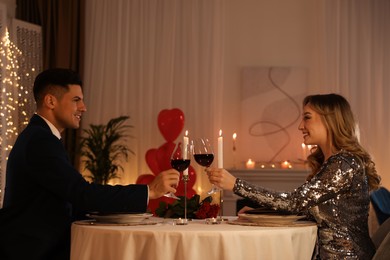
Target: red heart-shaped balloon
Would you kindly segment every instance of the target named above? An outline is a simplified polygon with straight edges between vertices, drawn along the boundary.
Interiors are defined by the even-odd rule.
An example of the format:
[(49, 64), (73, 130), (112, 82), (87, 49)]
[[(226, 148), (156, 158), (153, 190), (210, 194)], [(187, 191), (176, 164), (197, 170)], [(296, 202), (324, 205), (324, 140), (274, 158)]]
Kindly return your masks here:
[(152, 214), (153, 213), (156, 217), (157, 216), (155, 210), (160, 207), (160, 202), (164, 202), (168, 204), (173, 204), (176, 200), (177, 199), (173, 199), (164, 196), (157, 199), (150, 199), (149, 201), (148, 208)]
[[(193, 187), (196, 181), (196, 174), (195, 169), (191, 166), (189, 166), (188, 171), (188, 176), (189, 178), (187, 184), (187, 198), (189, 198), (193, 197), (196, 193)], [(182, 179), (182, 172), (181, 174), (180, 181), (178, 186), (177, 189), (176, 195), (179, 196), (184, 196), (184, 182)]]
[[(187, 198), (189, 199), (193, 197), (196, 193), (196, 191), (192, 188), (188, 188), (187, 186)], [(174, 194), (177, 196), (184, 196), (184, 190), (183, 186), (182, 188), (180, 188), (182, 190), (179, 190), (179, 187), (178, 186), (177, 192)]]
[(178, 137), (184, 126), (184, 114), (180, 109), (176, 108), (169, 110), (167, 109), (161, 110), (158, 116), (158, 126), (161, 133), (167, 142), (172, 142)]
[[(150, 199), (149, 201), (148, 208), (155, 216), (155, 210), (159, 207), (159, 203), (162, 201), (167, 202), (165, 203), (171, 204), (176, 200), (171, 198), (165, 197), (164, 196), (157, 199)], [(139, 176), (138, 177), (136, 181), (137, 184), (150, 184), (156, 177), (155, 175), (149, 174), (143, 174)]]
[(153, 216), (157, 216), (155, 212), (156, 210), (159, 206), (161, 199), (161, 198), (157, 199), (150, 199), (147, 207), (149, 211), (153, 214), (155, 215)]
[(141, 174), (143, 175), (139, 175), (136, 181), (136, 184), (148, 184), (152, 182), (154, 180), (155, 176), (151, 174)]
[(157, 149), (150, 149), (146, 152), (145, 157), (145, 159), (147, 163), (148, 166), (152, 172), (156, 175), (160, 173), (161, 172), (160, 168), (158, 164), (157, 157)]
[(190, 165), (188, 169), (189, 169), (189, 178), (188, 185), (189, 187), (193, 187), (195, 184), (197, 178), (195, 169)]
[(172, 142), (167, 142), (159, 147), (157, 150), (156, 156), (158, 164), (160, 170), (164, 171), (172, 168), (170, 161), (170, 158), (173, 151), (175, 147), (175, 144)]

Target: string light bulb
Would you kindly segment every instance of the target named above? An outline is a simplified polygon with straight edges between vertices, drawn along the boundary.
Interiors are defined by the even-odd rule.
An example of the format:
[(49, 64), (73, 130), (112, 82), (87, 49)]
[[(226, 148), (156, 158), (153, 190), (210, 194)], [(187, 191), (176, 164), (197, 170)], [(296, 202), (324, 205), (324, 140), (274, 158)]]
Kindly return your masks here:
[[(5, 32), (0, 42), (0, 117), (0, 176), (5, 173), (5, 161), (7, 161), (10, 150), (11, 150), (19, 132), (28, 124), (29, 118), (32, 114), (27, 111), (35, 104), (31, 104), (31, 95), (26, 86), (23, 86), (21, 82), (21, 78), (19, 74), (24, 72), (19, 65), (19, 61), (23, 61), (22, 53), (10, 39), (8, 29), (5, 27)], [(0, 199), (2, 198), (1, 189), (2, 185), (0, 177)]]

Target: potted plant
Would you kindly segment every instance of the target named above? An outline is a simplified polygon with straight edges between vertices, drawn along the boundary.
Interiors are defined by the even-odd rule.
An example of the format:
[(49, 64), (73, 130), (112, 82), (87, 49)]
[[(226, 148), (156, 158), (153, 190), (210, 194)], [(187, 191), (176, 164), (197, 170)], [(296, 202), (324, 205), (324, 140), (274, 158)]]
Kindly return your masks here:
[(125, 143), (126, 139), (129, 135), (127, 133), (128, 129), (133, 126), (124, 123), (130, 117), (126, 116), (122, 116), (112, 119), (105, 125), (96, 125), (90, 124), (88, 129), (83, 130), (83, 135), (80, 142), (82, 160), (84, 164), (84, 169), (88, 170), (92, 175), (88, 176), (94, 183), (101, 184), (107, 184), (110, 179), (118, 178), (118, 172), (123, 170), (121, 163), (127, 161), (129, 153), (135, 154), (134, 152), (128, 148)]

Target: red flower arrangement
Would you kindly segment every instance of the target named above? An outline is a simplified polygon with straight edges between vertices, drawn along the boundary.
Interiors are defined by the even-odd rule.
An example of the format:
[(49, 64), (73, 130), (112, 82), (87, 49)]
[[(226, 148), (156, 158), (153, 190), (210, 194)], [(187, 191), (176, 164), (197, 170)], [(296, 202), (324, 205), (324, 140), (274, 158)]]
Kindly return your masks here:
[[(218, 204), (211, 204), (212, 199), (211, 195), (200, 201), (200, 196), (196, 194), (191, 198), (187, 200), (187, 218), (198, 219), (203, 219), (208, 218), (217, 217), (220, 207)], [(184, 196), (179, 196), (180, 200), (176, 200), (173, 204), (169, 204), (165, 202), (160, 202), (159, 206), (155, 211), (157, 216), (167, 218), (184, 218)]]
[(218, 214), (220, 207), (218, 204), (211, 204), (210, 202), (206, 201), (198, 208), (198, 209), (195, 213), (197, 219), (214, 218), (216, 218)]

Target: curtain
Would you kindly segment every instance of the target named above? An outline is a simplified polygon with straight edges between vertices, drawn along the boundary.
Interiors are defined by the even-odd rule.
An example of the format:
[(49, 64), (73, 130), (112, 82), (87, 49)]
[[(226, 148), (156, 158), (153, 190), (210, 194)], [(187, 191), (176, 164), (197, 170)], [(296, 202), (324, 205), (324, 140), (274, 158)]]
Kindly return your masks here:
[[(87, 0), (86, 5), (86, 27), (85, 74), (84, 72), (85, 89), (84, 93), (88, 110), (83, 119), (83, 128), (91, 123), (95, 124), (106, 123), (109, 119), (121, 115), (130, 115), (130, 123), (133, 127), (130, 134), (133, 136), (129, 141), (130, 148), (136, 153), (130, 159), (126, 169), (126, 176), (122, 176), (120, 182), (134, 182), (140, 174), (151, 172), (146, 163), (145, 156), (148, 149), (158, 148), (166, 142), (158, 130), (157, 119), (159, 112), (164, 109), (180, 108), (185, 114), (185, 126), (179, 138), (188, 130), (190, 138), (197, 136), (204, 136), (209, 138), (216, 144), (219, 130), (221, 126), (223, 79), (223, 38), (224, 0), (172, 0), (168, 1), (154, 0), (105, 0), (99, 1)], [(206, 174), (198, 174), (199, 179)]]
[[(17, 0), (16, 18), (21, 20), (40, 25), (42, 27), (43, 41), (43, 68), (45, 69), (58, 67), (71, 69), (81, 74), (83, 51), (83, 20), (84, 6), (84, 1), (78, 0), (31, 0), (27, 1), (21, 0)], [(80, 130), (67, 129), (63, 135), (64, 144), (70, 156), (71, 161), (76, 167), (78, 166), (77, 145), (77, 140)]]
[[(390, 183), (389, 167), (387, 163), (389, 159), (390, 150), (389, 146), (390, 118), (388, 114), (389, 109), (390, 89), (390, 35), (389, 31), (390, 23), (390, 2), (386, 0), (324, 0), (316, 2), (319, 16), (318, 30), (318, 56), (316, 70), (319, 76), (318, 87), (321, 89), (342, 94), (349, 100), (359, 123), (361, 142), (372, 156), (378, 172), (382, 178), (382, 185), (388, 187)], [(371, 207), (369, 221), (370, 233), (374, 234), (378, 226), (373, 209)]]
[(319, 87), (330, 92), (336, 92), (345, 96), (350, 102), (359, 123), (361, 141), (376, 162), (377, 171), (382, 177), (383, 185), (390, 185), (389, 167), (387, 163), (390, 152), (389, 144), (390, 120), (388, 113), (390, 106), (389, 102), (390, 96), (390, 35), (389, 31), (390, 21), (390, 2), (386, 0), (324, 0), (318, 2), (319, 25), (318, 30), (319, 47), (318, 64), (317, 70), (320, 74)]

